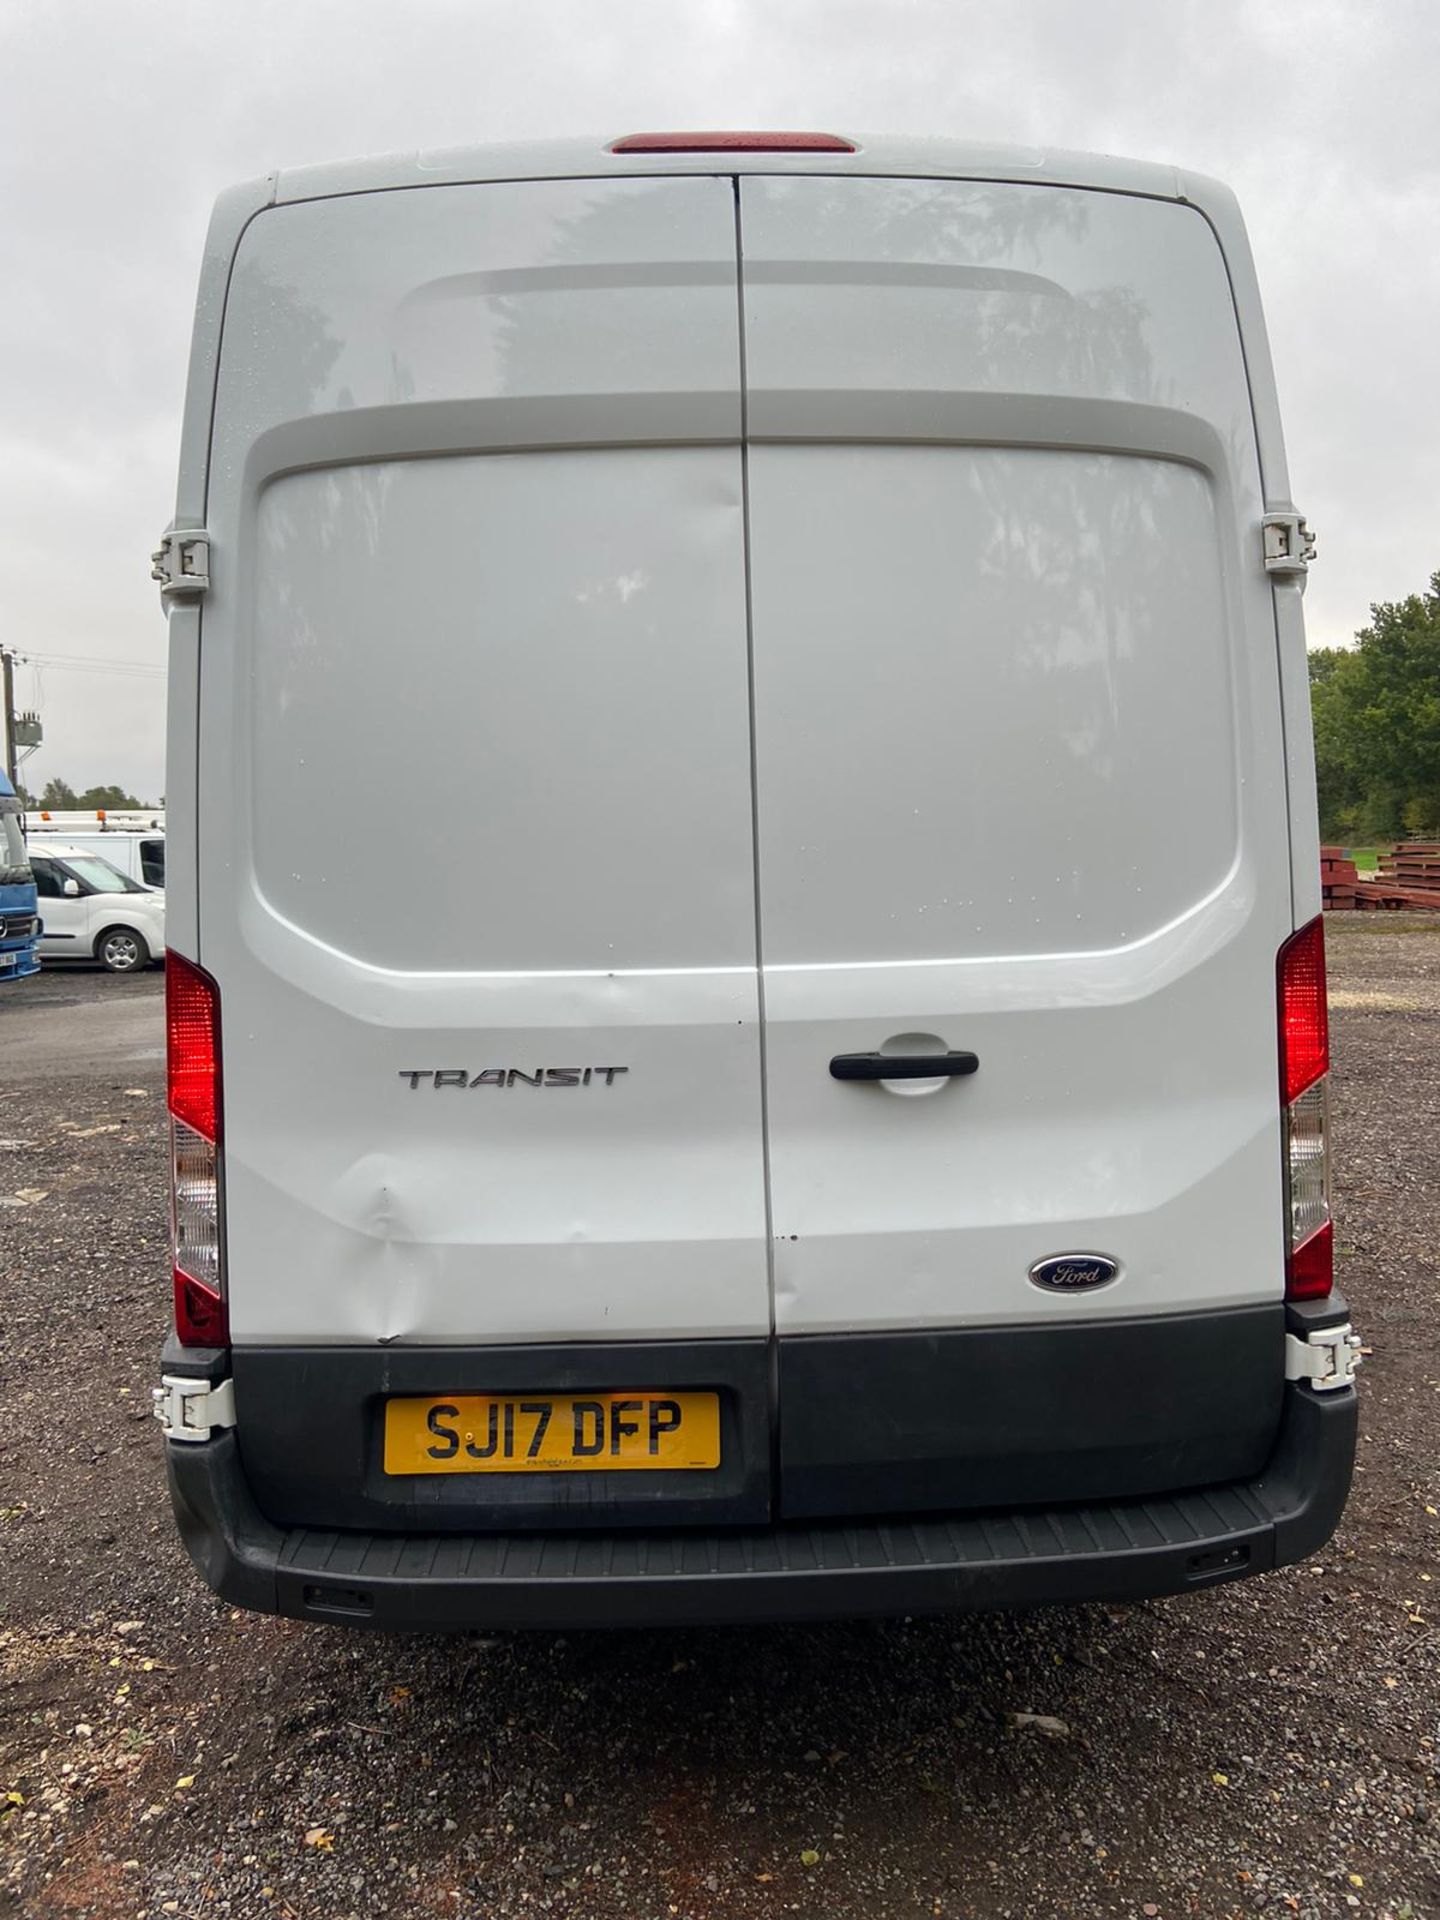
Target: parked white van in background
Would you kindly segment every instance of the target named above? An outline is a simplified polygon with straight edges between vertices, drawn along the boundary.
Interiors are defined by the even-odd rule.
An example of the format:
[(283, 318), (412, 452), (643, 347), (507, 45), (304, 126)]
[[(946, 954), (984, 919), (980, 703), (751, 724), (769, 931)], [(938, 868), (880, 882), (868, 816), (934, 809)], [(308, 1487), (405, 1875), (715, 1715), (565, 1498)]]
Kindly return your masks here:
[(165, 956), (165, 896), (130, 878), (105, 858), (79, 846), (38, 834), (30, 841), (29, 854), (43, 927), (38, 947), (43, 964), (56, 960), (98, 960), (111, 972), (126, 973), (142, 970)]
[(51, 829), (31, 819), (28, 826), (32, 846), (43, 852), (53, 837), (76, 849), (98, 855), (138, 884), (148, 888), (163, 889), (165, 884), (165, 844), (163, 831), (136, 831), (123, 829), (84, 831)]
[[(311, 167), (222, 197), (201, 275), (176, 518), (155, 560), (170, 615), (168, 1012), (177, 1320), (157, 1394), (179, 1527), (208, 1581), (237, 1605), (379, 1626), (590, 1625), (971, 1607), (1192, 1590), (1299, 1560), (1329, 1537), (1346, 1497), (1356, 1432), (1355, 1341), (1330, 1270), (1323, 947), (1301, 593), (1310, 545), (1290, 492), (1255, 274), (1233, 198), (1210, 180), (1114, 159), (813, 135), (654, 135)], [(403, 766), (408, 806), (356, 805), (355, 767)]]

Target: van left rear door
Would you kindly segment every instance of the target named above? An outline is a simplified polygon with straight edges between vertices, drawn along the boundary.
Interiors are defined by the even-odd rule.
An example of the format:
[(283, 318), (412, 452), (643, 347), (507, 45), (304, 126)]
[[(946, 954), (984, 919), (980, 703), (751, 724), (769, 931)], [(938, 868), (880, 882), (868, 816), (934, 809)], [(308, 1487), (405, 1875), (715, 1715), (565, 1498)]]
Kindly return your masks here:
[[(207, 520), (214, 545), (201, 644), (200, 961), (219, 981), (223, 1022), (226, 1233), (237, 1396), (274, 1414), (239, 1421), (248, 1463), (271, 1511), (336, 1519), (342, 1482), (352, 1522), (397, 1522), (433, 1494), (453, 1525), (476, 1519), (470, 1488), (389, 1481), (378, 1465), (379, 1404), (387, 1392), (715, 1388), (729, 1392), (720, 1475), (689, 1477), (733, 1519), (767, 1512), (769, 1284), (762, 1145), (741, 470), (738, 317), (733, 183), (699, 177), (442, 186), (280, 206), (253, 219), (235, 260), (222, 338)], [(605, 1492), (574, 1472), (545, 1495), (603, 1520)], [(631, 1503), (677, 1487), (673, 1475), (625, 1473)], [(482, 1475), (487, 1511), (510, 1494)]]

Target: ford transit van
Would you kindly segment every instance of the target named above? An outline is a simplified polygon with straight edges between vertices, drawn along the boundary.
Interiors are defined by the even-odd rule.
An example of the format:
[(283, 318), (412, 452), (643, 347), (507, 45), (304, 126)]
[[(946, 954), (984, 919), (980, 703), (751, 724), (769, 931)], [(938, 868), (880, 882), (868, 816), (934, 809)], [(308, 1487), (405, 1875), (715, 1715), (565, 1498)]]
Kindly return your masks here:
[[(1300, 1560), (1331, 1535), (1352, 1473), (1357, 1343), (1331, 1272), (1323, 939), (1301, 595), (1312, 544), (1290, 492), (1256, 278), (1234, 199), (1214, 181), (1115, 159), (818, 135), (692, 134), (434, 153), (285, 172), (221, 197), (201, 274), (176, 515), (154, 560), (170, 619), (167, 980), (176, 1317), (157, 1396), (179, 1529), (207, 1581), (238, 1606), (385, 1627), (630, 1625), (965, 1608), (1195, 1590)], [(354, 774), (389, 767), (388, 798)]]

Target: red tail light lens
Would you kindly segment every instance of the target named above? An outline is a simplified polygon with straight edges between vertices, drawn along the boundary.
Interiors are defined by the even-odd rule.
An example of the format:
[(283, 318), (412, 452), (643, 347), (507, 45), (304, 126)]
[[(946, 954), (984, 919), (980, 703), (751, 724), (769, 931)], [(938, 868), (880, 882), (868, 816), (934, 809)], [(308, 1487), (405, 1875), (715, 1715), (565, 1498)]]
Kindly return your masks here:
[(166, 964), (167, 1071), (170, 1113), (213, 1143), (219, 1142), (219, 1010), (217, 985), (201, 968), (171, 952)]
[(1279, 957), (1279, 986), (1280, 990), (1282, 1098), (1287, 1105), (1329, 1071), (1329, 1044), (1323, 921), (1318, 918), (1297, 932), (1281, 949)]
[(210, 1288), (177, 1268), (174, 1272), (174, 1321), (178, 1339), (183, 1345), (214, 1348), (229, 1344), (228, 1320), (225, 1301)]
[(827, 152), (852, 153), (856, 151), (855, 143), (835, 135), (815, 132), (700, 131), (696, 132), (670, 131), (632, 134), (614, 142), (609, 150), (617, 154), (715, 152)]
[(1287, 1297), (1293, 1300), (1311, 1300), (1327, 1298), (1334, 1288), (1333, 1222), (1328, 1221), (1291, 1253), (1287, 1268)]
[(1331, 1216), (1328, 1123), (1329, 1046), (1323, 923), (1319, 918), (1297, 932), (1281, 949), (1278, 960), (1281, 1095), (1287, 1220), (1286, 1297), (1307, 1300), (1326, 1298), (1333, 1289), (1333, 1224)]
[(171, 1205), (175, 1327), (185, 1345), (214, 1347), (227, 1345), (229, 1338), (219, 1214), (219, 1143), (222, 1121), (219, 1005), (217, 984), (202, 969), (172, 951), (166, 960), (167, 1070), (171, 1144)]

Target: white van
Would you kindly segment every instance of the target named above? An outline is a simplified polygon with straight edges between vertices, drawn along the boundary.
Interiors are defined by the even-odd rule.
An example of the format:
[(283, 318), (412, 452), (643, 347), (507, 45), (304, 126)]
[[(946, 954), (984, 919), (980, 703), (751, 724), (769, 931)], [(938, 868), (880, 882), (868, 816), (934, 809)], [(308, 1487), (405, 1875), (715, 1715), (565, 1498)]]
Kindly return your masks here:
[(36, 885), (42, 928), (38, 950), (43, 964), (58, 960), (98, 961), (113, 973), (139, 972), (165, 956), (165, 895), (130, 878), (106, 858), (79, 845), (36, 834), (29, 842), (29, 858)]
[[(300, 1617), (400, 1627), (646, 1623), (974, 1607), (1196, 1589), (1298, 1560), (1329, 1538), (1347, 1494), (1356, 1427), (1354, 1336), (1330, 1273), (1323, 947), (1301, 593), (1310, 545), (1290, 492), (1252, 258), (1230, 193), (1174, 169), (1098, 158), (810, 135), (663, 135), (377, 160), (284, 173), (221, 198), (202, 274), (176, 518), (155, 560), (170, 615), (170, 1099), (174, 1122), (177, 1323), (157, 1396), (180, 1530), (206, 1578), (232, 1602)], [(381, 764), (403, 773), (404, 807), (356, 780)]]
[(163, 890), (165, 883), (165, 844), (163, 831), (148, 830), (104, 829), (77, 832), (69, 830), (49, 828), (32, 820), (28, 823), (31, 845), (43, 853), (53, 837), (80, 851), (98, 855), (138, 884), (146, 888)]

